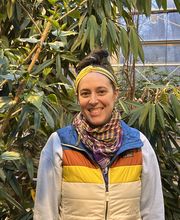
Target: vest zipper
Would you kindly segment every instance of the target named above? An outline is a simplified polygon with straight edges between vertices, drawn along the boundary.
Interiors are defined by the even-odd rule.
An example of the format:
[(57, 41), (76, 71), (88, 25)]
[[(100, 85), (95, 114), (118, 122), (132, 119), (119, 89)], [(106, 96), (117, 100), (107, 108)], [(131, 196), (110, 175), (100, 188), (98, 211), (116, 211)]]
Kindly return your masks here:
[(103, 171), (100, 167), (94, 160), (93, 159), (87, 151), (81, 148), (77, 147), (73, 145), (65, 144), (61, 143), (62, 145), (67, 146), (68, 146), (77, 150), (84, 152), (95, 165), (98, 165), (98, 166), (102, 172), (104, 180), (105, 186), (105, 201), (106, 199), (105, 204), (105, 220), (108, 220), (108, 214), (109, 198), (109, 194), (108, 179), (108, 171), (109, 167), (106, 167)]
[(107, 167), (103, 170), (103, 174), (105, 183), (105, 200), (106, 198), (105, 204), (106, 202), (105, 209), (105, 220), (108, 220), (108, 213), (109, 199), (109, 195), (108, 180), (108, 167)]

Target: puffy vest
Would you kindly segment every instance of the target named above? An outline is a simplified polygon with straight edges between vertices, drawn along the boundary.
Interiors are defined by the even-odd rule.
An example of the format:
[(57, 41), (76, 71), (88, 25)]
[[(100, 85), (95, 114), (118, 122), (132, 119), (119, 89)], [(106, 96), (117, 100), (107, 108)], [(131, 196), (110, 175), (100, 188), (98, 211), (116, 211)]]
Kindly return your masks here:
[(63, 150), (63, 155), (62, 159), (63, 163), (62, 176), (62, 195), (60, 207), (60, 220), (141, 220), (140, 209), (141, 183), (142, 161), (142, 153), (141, 151), (142, 143), (139, 137), (139, 131), (126, 125), (123, 121), (120, 121), (123, 132), (123, 136), (122, 143), (119, 150), (112, 159), (110, 164), (103, 174), (100, 168), (94, 160), (91, 153), (82, 143), (78, 141), (78, 136), (73, 126), (68, 126), (57, 131), (60, 138)]

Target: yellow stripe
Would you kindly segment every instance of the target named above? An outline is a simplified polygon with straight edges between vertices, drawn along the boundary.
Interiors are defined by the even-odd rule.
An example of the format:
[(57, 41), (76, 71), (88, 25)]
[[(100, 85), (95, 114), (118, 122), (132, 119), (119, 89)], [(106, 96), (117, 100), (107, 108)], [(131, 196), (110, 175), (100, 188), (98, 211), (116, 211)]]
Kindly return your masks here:
[(95, 183), (102, 184), (103, 182), (103, 180), (101, 172), (99, 169), (95, 169), (87, 167), (81, 166), (64, 166), (63, 169), (63, 180), (66, 182), (70, 182), (87, 183)]
[(94, 66), (90, 65), (86, 67), (80, 71), (76, 78), (75, 83), (75, 91), (77, 92), (78, 85), (81, 79), (89, 73), (94, 71), (102, 74), (109, 78), (113, 83), (116, 88), (117, 84), (117, 83), (115, 78), (113, 74), (107, 70), (98, 66)]
[(132, 182), (140, 180), (142, 168), (142, 165), (135, 165), (133, 166), (123, 166), (111, 168), (109, 172), (110, 176), (110, 184), (117, 183)]

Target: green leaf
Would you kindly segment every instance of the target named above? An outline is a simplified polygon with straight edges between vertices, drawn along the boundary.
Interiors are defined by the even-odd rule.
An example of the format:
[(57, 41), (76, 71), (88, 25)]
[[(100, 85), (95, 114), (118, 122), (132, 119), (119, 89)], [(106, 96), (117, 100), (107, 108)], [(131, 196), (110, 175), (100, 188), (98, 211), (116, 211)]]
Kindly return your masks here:
[(7, 201), (14, 206), (19, 210), (22, 212), (25, 212), (25, 210), (20, 203), (17, 202), (10, 194), (6, 192), (4, 188), (0, 188), (0, 199), (2, 200), (6, 200)]
[(129, 110), (125, 102), (124, 102), (120, 99), (119, 98), (118, 102), (122, 108), (125, 113), (128, 114), (129, 112)]
[(50, 48), (56, 51), (58, 51), (62, 48), (64, 48), (65, 44), (65, 43), (60, 41), (57, 41), (53, 42), (47, 44), (51, 47)]
[(150, 102), (147, 102), (142, 109), (141, 112), (139, 119), (139, 126), (145, 125), (144, 124), (147, 118), (150, 106)]
[(160, 125), (164, 130), (165, 128), (164, 113), (162, 109), (159, 105), (158, 102), (155, 106), (156, 113), (157, 117), (158, 122), (159, 120)]
[(6, 176), (4, 172), (3, 168), (0, 168), (0, 178), (4, 183), (6, 179)]
[(16, 194), (23, 200), (23, 195), (21, 186), (18, 182), (17, 179), (14, 174), (13, 171), (7, 171), (6, 173), (7, 181), (10, 185)]
[(70, 81), (63, 75), (61, 65), (61, 58), (59, 54), (57, 54), (56, 59), (56, 69), (57, 77), (62, 83), (66, 84), (71, 85)]
[(160, 10), (162, 4), (162, 0), (156, 0), (157, 5)]
[(178, 0), (174, 0), (174, 2), (178, 11), (180, 12), (180, 1)]
[(162, 0), (162, 6), (164, 10), (167, 10), (167, 0)]
[(53, 5), (56, 5), (54, 4), (58, 1), (56, 0), (48, 0), (49, 3)]
[(153, 102), (151, 105), (150, 103), (149, 114), (149, 127), (151, 134), (154, 130), (155, 124), (155, 105)]
[(146, 0), (145, 5), (145, 14), (148, 16), (150, 16), (151, 12), (151, 0)]
[(138, 54), (142, 62), (144, 63), (144, 53), (142, 45), (139, 39), (138, 40), (138, 46), (137, 44), (138, 48)]
[(45, 106), (43, 105), (42, 104), (42, 109), (41, 109), (45, 119), (48, 124), (51, 128), (54, 128), (54, 120), (52, 116)]
[(34, 93), (36, 92), (32, 92), (26, 97), (26, 101), (30, 103), (36, 107), (37, 109), (41, 110), (43, 100), (44, 94), (44, 92), (42, 91), (40, 92), (38, 92)]
[(80, 28), (78, 36), (74, 42), (71, 48), (72, 53), (80, 44), (81, 44), (84, 31), (87, 23), (87, 19), (89, 18), (85, 17), (82, 23), (82, 25), (80, 25), (79, 30)]
[(130, 47), (135, 59), (136, 60), (137, 60), (138, 54), (138, 50), (139, 40), (138, 36), (134, 27), (130, 26), (130, 31), (129, 35), (130, 41)]
[(52, 32), (53, 35), (58, 37), (62, 37), (71, 36), (77, 35), (77, 32), (73, 31), (68, 31), (56, 30)]
[(97, 35), (97, 31), (98, 27), (96, 19), (94, 15), (92, 15), (89, 17), (88, 24), (86, 24), (90, 26), (90, 49), (93, 50), (95, 46), (95, 40)]
[(11, 151), (7, 151), (5, 152), (0, 155), (0, 159), (5, 160), (19, 160), (20, 158), (20, 154), (17, 152)]
[(121, 28), (120, 35), (121, 46), (123, 55), (124, 55), (125, 59), (127, 59), (128, 55), (128, 46), (129, 42), (128, 39), (128, 35), (125, 29), (123, 28)]
[(178, 120), (179, 122), (180, 120), (180, 102), (174, 94), (171, 94), (170, 97), (172, 109), (175, 115), (175, 116)]
[(130, 126), (134, 125), (138, 118), (139, 118), (141, 112), (141, 108), (143, 107), (139, 108), (135, 110), (132, 112), (129, 120), (128, 123)]
[(95, 38), (94, 31), (91, 27), (90, 32), (90, 49), (93, 50), (95, 46)]
[(52, 94), (48, 95), (48, 100), (52, 103), (57, 104), (58, 100), (56, 95), (55, 94)]
[(107, 25), (106, 18), (103, 18), (101, 28), (101, 34), (102, 42), (104, 42), (106, 38), (107, 34)]
[(117, 38), (116, 27), (113, 21), (109, 20), (107, 24), (107, 25), (109, 32), (110, 35), (113, 42), (114, 44), (116, 42)]
[(109, 0), (104, 0), (104, 7), (106, 15), (110, 18), (111, 16), (111, 1)]
[(37, 44), (40, 40), (35, 38), (35, 37), (32, 36), (28, 38), (20, 38), (16, 39), (19, 40), (21, 42), (25, 42)]
[(122, 1), (116, 1), (116, 2), (120, 16), (122, 16), (123, 5)]
[(25, 151), (25, 160), (28, 173), (31, 180), (33, 179), (34, 175), (34, 167), (32, 157), (29, 151)]
[(10, 0), (8, 0), (7, 5), (7, 14), (9, 19), (12, 17), (14, 8), (14, 2)]
[(41, 116), (40, 112), (34, 112), (34, 128), (36, 132), (40, 127), (41, 120)]
[(86, 42), (87, 40), (88, 34), (89, 36), (90, 28), (88, 24), (87, 29), (84, 33), (81, 44), (81, 50), (83, 50)]
[(46, 78), (49, 74), (50, 72), (51, 74), (52, 68), (48, 67), (44, 69), (43, 72), (43, 76)]
[(51, 59), (47, 60), (43, 63), (37, 66), (31, 74), (34, 75), (35, 75), (41, 72), (46, 68), (52, 64), (54, 63), (54, 59)]

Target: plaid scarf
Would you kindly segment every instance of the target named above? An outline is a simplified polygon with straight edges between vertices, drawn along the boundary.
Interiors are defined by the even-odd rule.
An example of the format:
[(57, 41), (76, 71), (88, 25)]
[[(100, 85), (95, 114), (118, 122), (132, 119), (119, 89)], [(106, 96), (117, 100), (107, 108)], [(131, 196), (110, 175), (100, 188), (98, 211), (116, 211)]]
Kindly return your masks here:
[(93, 152), (93, 155), (95, 159), (102, 169), (104, 169), (110, 162), (111, 157), (113, 156), (115, 152), (119, 149), (122, 137), (120, 123), (120, 114), (118, 111), (114, 110), (112, 113), (112, 117), (108, 123), (100, 127), (92, 128), (89, 125), (86, 121), (84, 117), (81, 113), (78, 114), (73, 121), (73, 125), (74, 125), (83, 144)]

